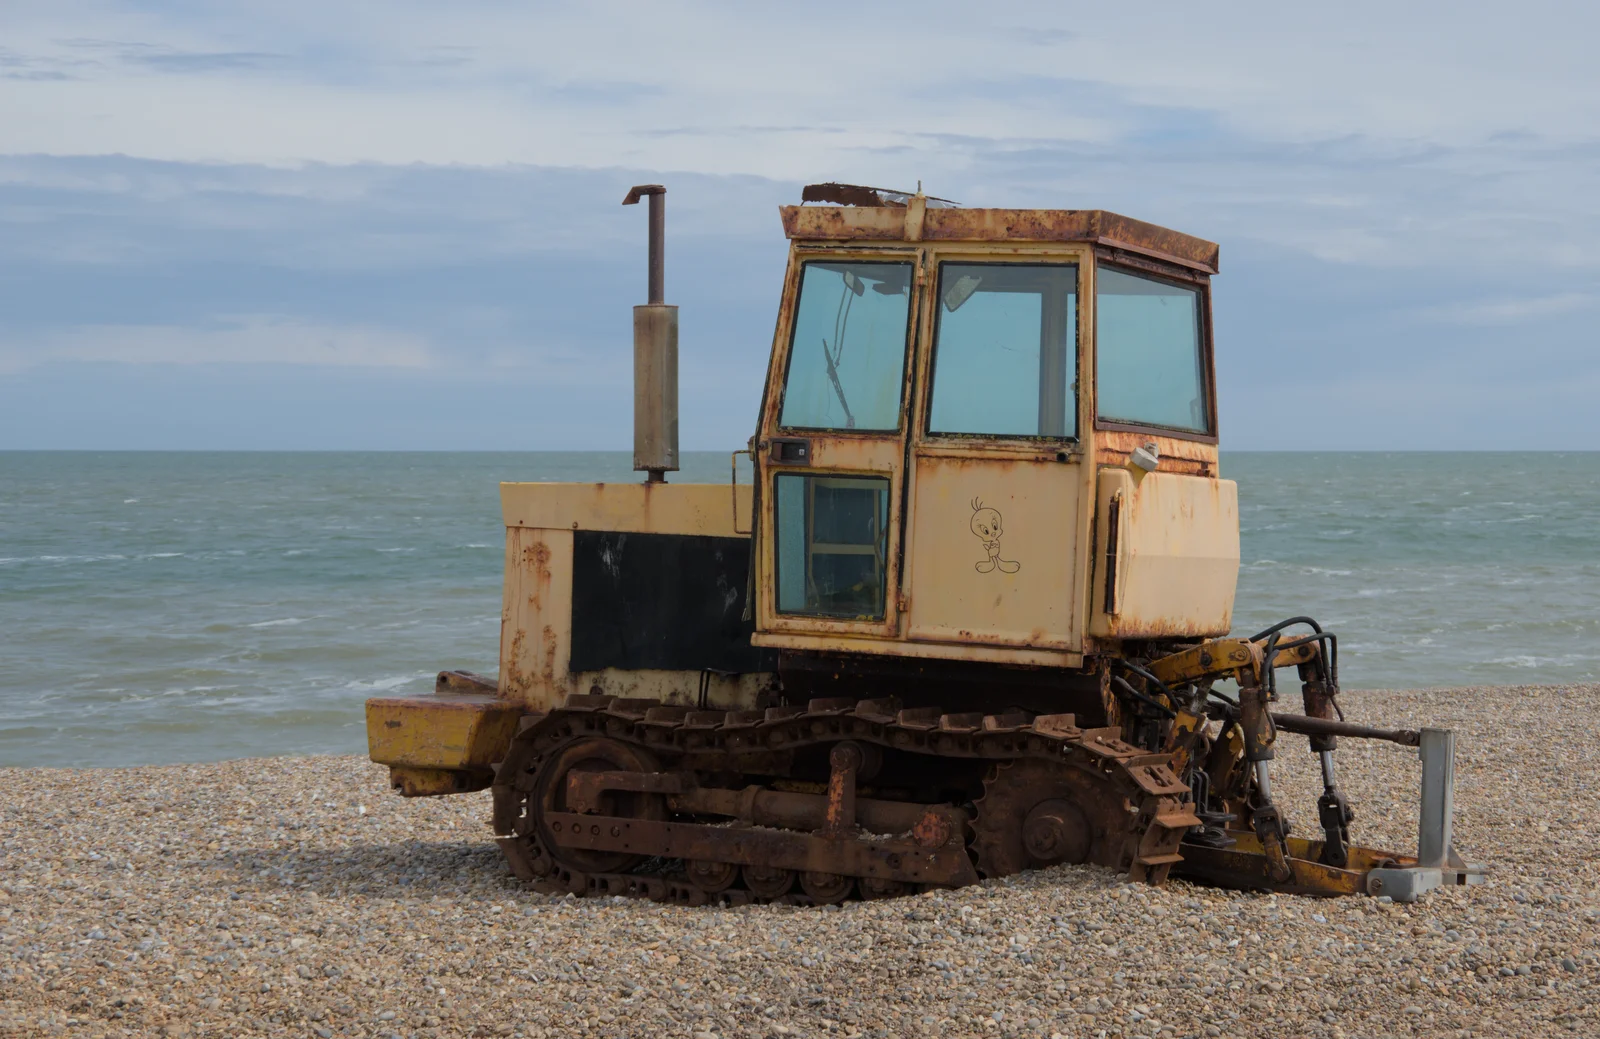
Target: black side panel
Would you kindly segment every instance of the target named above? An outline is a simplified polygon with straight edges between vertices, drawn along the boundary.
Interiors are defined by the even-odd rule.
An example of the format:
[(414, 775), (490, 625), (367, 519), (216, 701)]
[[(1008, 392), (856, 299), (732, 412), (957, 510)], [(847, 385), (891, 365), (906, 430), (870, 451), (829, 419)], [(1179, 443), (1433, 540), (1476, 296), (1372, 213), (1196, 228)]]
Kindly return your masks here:
[(776, 654), (750, 646), (754, 622), (742, 620), (747, 589), (750, 542), (747, 538), (629, 533), (581, 530), (574, 532), (571, 671), (619, 669), (710, 670), (744, 673), (776, 670)]

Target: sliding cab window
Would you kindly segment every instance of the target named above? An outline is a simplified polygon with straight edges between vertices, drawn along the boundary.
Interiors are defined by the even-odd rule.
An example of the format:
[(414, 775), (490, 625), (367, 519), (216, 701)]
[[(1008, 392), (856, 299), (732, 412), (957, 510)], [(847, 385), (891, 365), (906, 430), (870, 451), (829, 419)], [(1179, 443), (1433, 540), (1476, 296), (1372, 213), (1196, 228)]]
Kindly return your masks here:
[(1097, 415), (1103, 421), (1167, 428), (1202, 434), (1210, 434), (1202, 337), (1201, 292), (1196, 288), (1102, 266), (1097, 272), (1096, 329)]
[(779, 473), (775, 478), (777, 608), (779, 612), (855, 620), (875, 620), (884, 617), (886, 591), (889, 479), (877, 477)]
[(928, 427), (930, 434), (1017, 437), (1071, 438), (1076, 436), (1077, 266), (1068, 264), (944, 264), (940, 265), (938, 313), (933, 362), (933, 385)]
[(805, 262), (794, 322), (780, 425), (792, 429), (891, 431), (898, 430), (907, 343), (912, 267), (908, 262)]

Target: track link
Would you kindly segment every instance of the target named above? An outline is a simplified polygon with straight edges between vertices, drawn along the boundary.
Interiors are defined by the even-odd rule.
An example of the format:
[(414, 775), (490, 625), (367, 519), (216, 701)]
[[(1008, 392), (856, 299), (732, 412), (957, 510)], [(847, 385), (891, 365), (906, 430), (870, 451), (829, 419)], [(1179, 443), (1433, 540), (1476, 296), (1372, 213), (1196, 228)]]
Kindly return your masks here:
[[(702, 711), (641, 699), (576, 694), (555, 710), (525, 719), (493, 785), (495, 830), (510, 866), (519, 877), (545, 889), (584, 895), (641, 897), (684, 904), (837, 901), (858, 887), (861, 897), (883, 897), (928, 886), (954, 886), (1053, 862), (1086, 861), (1126, 870), (1135, 878), (1159, 884), (1176, 861), (1182, 834), (1197, 821), (1167, 757), (1126, 744), (1117, 729), (1081, 729), (1072, 715), (948, 713), (939, 708), (902, 709), (896, 700), (831, 698), (761, 711)], [(737, 791), (751, 803), (791, 775), (796, 759), (823, 754), (843, 741), (937, 766), (942, 759), (953, 768), (987, 768), (988, 779), (970, 817), (951, 804), (889, 803), (889, 808), (931, 809), (927, 822), (900, 837), (758, 826), (730, 817), (708, 826), (705, 813), (673, 816), (665, 807), (679, 791), (716, 786), (726, 801)], [(653, 790), (617, 795), (609, 813), (574, 814), (563, 804), (569, 769), (623, 769), (614, 775), (650, 776)], [(808, 856), (837, 865), (837, 872), (806, 871), (799, 863)], [(688, 846), (711, 850), (693, 857), (693, 869), (678, 866)], [(749, 883), (735, 887), (726, 870), (740, 863)], [(785, 868), (798, 872), (800, 884), (780, 883)]]

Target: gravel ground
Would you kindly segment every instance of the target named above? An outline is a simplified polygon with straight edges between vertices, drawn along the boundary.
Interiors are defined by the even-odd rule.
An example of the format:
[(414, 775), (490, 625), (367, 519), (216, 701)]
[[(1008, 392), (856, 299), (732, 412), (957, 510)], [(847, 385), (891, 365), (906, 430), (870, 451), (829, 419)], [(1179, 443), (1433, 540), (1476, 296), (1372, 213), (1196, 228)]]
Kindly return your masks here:
[[(513, 883), (489, 838), (487, 794), (407, 802), (387, 792), (384, 771), (360, 758), (269, 759), (114, 770), (0, 769), (0, 1034), (99, 1036), (716, 1036), (1220, 1036), (1600, 1035), (1600, 1011), (1589, 1004), (1600, 974), (1600, 811), (1591, 762), (1600, 759), (1600, 686), (1346, 694), (1351, 719), (1381, 724), (1429, 721), (1458, 730), (1457, 843), (1493, 871), (1485, 886), (1434, 893), (1413, 907), (1362, 898), (1328, 900), (1243, 894), (1172, 882), (1160, 890), (1130, 885), (1101, 868), (1061, 868), (960, 890), (828, 909), (777, 907), (697, 911), (642, 902), (542, 897)], [(1412, 753), (1390, 745), (1345, 742), (1340, 758), (1364, 843), (1411, 849), (1419, 769)], [(1315, 828), (1316, 761), (1290, 736), (1278, 787), (1301, 831)]]

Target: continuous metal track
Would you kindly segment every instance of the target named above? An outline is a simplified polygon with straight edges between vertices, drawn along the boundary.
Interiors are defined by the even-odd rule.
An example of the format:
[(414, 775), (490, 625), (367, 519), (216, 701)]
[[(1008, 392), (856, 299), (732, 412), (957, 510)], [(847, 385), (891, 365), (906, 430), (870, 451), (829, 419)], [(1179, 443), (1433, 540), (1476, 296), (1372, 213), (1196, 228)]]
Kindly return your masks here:
[[(547, 714), (525, 720), (493, 786), (496, 834), (515, 874), (542, 887), (585, 895), (622, 895), (693, 904), (761, 901), (834, 902), (851, 896), (884, 897), (932, 886), (953, 887), (1042, 865), (1086, 861), (1128, 870), (1134, 878), (1159, 884), (1176, 861), (1182, 834), (1198, 822), (1167, 757), (1126, 744), (1117, 729), (1080, 729), (1072, 715), (948, 713), (939, 708), (904, 709), (894, 700), (823, 699), (760, 711), (700, 711), (649, 700), (579, 695)], [(953, 773), (973, 773), (982, 788), (969, 804), (857, 795), (858, 780), (873, 780), (868, 792), (912, 789), (909, 772), (947, 767)], [(825, 760), (826, 785), (801, 781)]]

